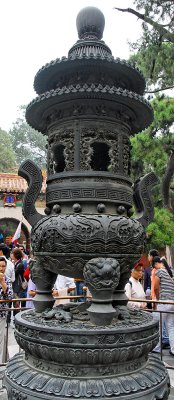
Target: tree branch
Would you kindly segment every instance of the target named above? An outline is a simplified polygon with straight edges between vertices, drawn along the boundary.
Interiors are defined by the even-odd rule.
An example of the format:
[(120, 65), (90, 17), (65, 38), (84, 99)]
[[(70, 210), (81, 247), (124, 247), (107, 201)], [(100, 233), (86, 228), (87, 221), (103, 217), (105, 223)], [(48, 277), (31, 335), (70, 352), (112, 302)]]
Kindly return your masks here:
[(171, 42), (174, 43), (174, 34), (170, 32), (166, 29), (160, 24), (155, 21), (146, 15), (144, 14), (142, 14), (135, 10), (131, 8), (128, 8), (124, 9), (115, 7), (113, 8), (119, 11), (126, 12), (127, 12), (132, 14), (136, 16), (140, 19), (154, 27), (160, 34), (161, 35)]
[(174, 85), (166, 87), (163, 88), (160, 88), (149, 91), (145, 91), (146, 94), (152, 93), (156, 93), (162, 91), (172, 89), (174, 88)]
[(170, 185), (174, 172), (174, 149), (172, 149), (170, 157), (168, 161), (167, 167), (162, 182), (162, 191), (163, 203), (163, 207), (168, 209), (168, 210), (172, 212), (173, 211), (171, 202), (170, 191)]

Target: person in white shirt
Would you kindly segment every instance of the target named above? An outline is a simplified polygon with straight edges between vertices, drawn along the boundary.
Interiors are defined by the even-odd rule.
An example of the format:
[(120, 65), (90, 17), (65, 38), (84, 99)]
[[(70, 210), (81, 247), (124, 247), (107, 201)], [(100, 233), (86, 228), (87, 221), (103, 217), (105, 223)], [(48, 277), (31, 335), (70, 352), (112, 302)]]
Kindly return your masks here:
[[(59, 296), (61, 297), (66, 296), (74, 289), (75, 289), (76, 286), (73, 278), (65, 277), (67, 276), (58, 275), (56, 281), (54, 285), (53, 294), (54, 297)], [(61, 300), (56, 300), (55, 305), (68, 303), (71, 300), (67, 299), (59, 299)]]
[(0, 257), (4, 257), (6, 261), (7, 264), (6, 265), (5, 276), (12, 282), (14, 282), (15, 278), (14, 264), (10, 261), (7, 257), (9, 253), (9, 249), (7, 245), (5, 243), (1, 243), (0, 246)]
[[(140, 262), (133, 267), (131, 274), (131, 276), (125, 287), (125, 292), (128, 299), (140, 299), (145, 300), (146, 298), (146, 296), (142, 285), (140, 281), (142, 279), (143, 275), (143, 264)], [(146, 302), (135, 302), (131, 300), (132, 301), (128, 301), (128, 307), (129, 307), (133, 309), (142, 309), (146, 308)]]

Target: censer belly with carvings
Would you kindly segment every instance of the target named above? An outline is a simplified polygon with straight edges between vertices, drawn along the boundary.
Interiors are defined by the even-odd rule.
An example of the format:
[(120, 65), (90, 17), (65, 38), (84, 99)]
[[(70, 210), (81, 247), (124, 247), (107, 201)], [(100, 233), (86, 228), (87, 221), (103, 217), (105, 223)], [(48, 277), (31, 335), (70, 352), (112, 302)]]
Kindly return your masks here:
[[(47, 151), (47, 183), (45, 216), (38, 213), (35, 207), (35, 202), (40, 191), (42, 183), (42, 175), (36, 164), (29, 160), (24, 161), (19, 170), (19, 175), (27, 179), (29, 186), (23, 203), (23, 214), (32, 227), (31, 238), (32, 247), (35, 257), (31, 267), (32, 279), (37, 287), (37, 294), (34, 300), (35, 310), (22, 312), (16, 316), (15, 327), (16, 340), (25, 352), (17, 355), (9, 362), (6, 373), (6, 381), (9, 399), (30, 399), (101, 398), (149, 400), (167, 399), (169, 394), (169, 377), (163, 365), (154, 355), (147, 356), (158, 341), (158, 325), (147, 312), (128, 310), (124, 287), (129, 278), (132, 266), (140, 259), (145, 241), (145, 228), (153, 218), (153, 206), (151, 198), (151, 190), (158, 180), (153, 172), (136, 181), (133, 187), (130, 177), (130, 136), (146, 128), (153, 121), (153, 113), (150, 105), (142, 96), (145, 89), (145, 81), (140, 71), (127, 62), (113, 57), (111, 51), (102, 39), (105, 21), (101, 11), (93, 7), (87, 7), (78, 14), (77, 19), (78, 41), (69, 51), (68, 57), (52, 61), (40, 69), (35, 77), (34, 86), (38, 96), (29, 105), (26, 112), (26, 119), (30, 125), (48, 137)], [(92, 295), (92, 303), (71, 303), (55, 307), (52, 290), (57, 274), (84, 279)], [(134, 204), (137, 215), (132, 218)]]

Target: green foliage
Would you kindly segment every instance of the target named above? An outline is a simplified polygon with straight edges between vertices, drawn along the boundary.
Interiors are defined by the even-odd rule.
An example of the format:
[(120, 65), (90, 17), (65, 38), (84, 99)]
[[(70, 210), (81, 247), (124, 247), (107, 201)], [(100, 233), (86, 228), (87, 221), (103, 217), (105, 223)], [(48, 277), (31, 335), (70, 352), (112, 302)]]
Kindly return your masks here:
[[(160, 92), (163, 90), (174, 88), (174, 0), (134, 0), (134, 8), (118, 8), (119, 11), (131, 13), (142, 22), (142, 32), (141, 36), (136, 43), (132, 43), (131, 47), (134, 53), (130, 59), (144, 74), (147, 84), (147, 92), (151, 93)], [(154, 120), (151, 126), (143, 132), (131, 138), (132, 151), (132, 176), (134, 180), (146, 173), (152, 171), (156, 172), (161, 181), (166, 171), (170, 172), (166, 176), (171, 189), (170, 191), (171, 201), (173, 199), (173, 211), (174, 209), (174, 180), (171, 180), (173, 165), (173, 158), (169, 156), (174, 147), (174, 136), (173, 132), (174, 122), (174, 99), (167, 97), (161, 95), (153, 99), (152, 104), (154, 111)], [(163, 248), (167, 245), (174, 246), (174, 214), (166, 209), (161, 208), (162, 204), (161, 183), (154, 190), (156, 208), (154, 221), (147, 227), (148, 246), (151, 248)], [(162, 189), (165, 190), (165, 184)]]
[(172, 214), (167, 210), (163, 208), (159, 209), (160, 208), (155, 208), (155, 214), (153, 222), (148, 226), (146, 230), (147, 236), (147, 247), (150, 248), (154, 248), (161, 249), (165, 248), (166, 245), (173, 246), (174, 246), (174, 215)]
[[(164, 43), (158, 44), (154, 42), (145, 45), (144, 41), (143, 39), (143, 44), (140, 45), (138, 52), (130, 57), (130, 61), (136, 64), (136, 65), (143, 73), (146, 79), (147, 86), (148, 88), (152, 85), (159, 90), (164, 90), (174, 86), (174, 44), (168, 43)], [(137, 46), (138, 49), (138, 43)]]
[(18, 166), (27, 158), (35, 161), (40, 168), (44, 169), (46, 165), (46, 137), (32, 128), (26, 123), (24, 114), (25, 110), (25, 106), (21, 106), (21, 115), (16, 121), (13, 125), (13, 127), (10, 131), (11, 139), (13, 148), (15, 152)]
[(153, 171), (160, 175), (164, 173), (167, 160), (167, 154), (163, 150), (163, 142), (162, 138), (152, 138), (147, 129), (146, 131), (139, 133), (135, 137), (131, 138), (132, 148), (132, 163), (133, 169), (134, 174), (136, 174), (135, 178), (138, 178), (137, 173), (137, 166), (138, 168), (138, 173), (147, 173)]
[(152, 18), (156, 17), (155, 18), (155, 19), (164, 21), (169, 15), (172, 20), (173, 15), (173, 11), (172, 13), (173, 7), (173, 0), (134, 0), (134, 2), (133, 2), (136, 6), (138, 10), (143, 10), (144, 13)]
[(152, 105), (154, 110), (154, 119), (153, 123), (151, 127), (151, 131), (153, 135), (159, 133), (163, 135), (167, 135), (169, 140), (173, 147), (174, 143), (174, 137), (172, 127), (173, 129), (174, 119), (174, 98), (166, 97), (168, 96), (160, 95), (162, 96), (158, 96), (152, 101)]
[(0, 172), (15, 172), (16, 170), (16, 158), (15, 153), (13, 150), (12, 144), (11, 142), (11, 138), (10, 134), (0, 129), (0, 144), (1, 142), (0, 149)]
[(132, 162), (132, 172), (134, 180), (138, 178), (141, 174), (153, 171), (161, 178), (165, 172), (166, 167), (171, 150), (174, 146), (173, 122), (174, 118), (174, 99), (162, 96), (158, 96), (151, 103), (153, 107), (154, 111), (154, 120), (152, 124), (149, 128), (142, 132), (131, 138), (132, 152), (131, 150)]
[(140, 12), (142, 16), (142, 34), (138, 41), (130, 45), (135, 53), (131, 58), (132, 61), (136, 63), (143, 73), (146, 79), (148, 87), (153, 85), (153, 89), (159, 90), (163, 90), (167, 88), (174, 87), (174, 62), (173, 64), (174, 56), (174, 21), (173, 17), (174, 13), (174, 4), (173, 0), (160, 1), (158, 0), (151, 0), (147, 1), (141, 0), (134, 0), (134, 4), (137, 12)]

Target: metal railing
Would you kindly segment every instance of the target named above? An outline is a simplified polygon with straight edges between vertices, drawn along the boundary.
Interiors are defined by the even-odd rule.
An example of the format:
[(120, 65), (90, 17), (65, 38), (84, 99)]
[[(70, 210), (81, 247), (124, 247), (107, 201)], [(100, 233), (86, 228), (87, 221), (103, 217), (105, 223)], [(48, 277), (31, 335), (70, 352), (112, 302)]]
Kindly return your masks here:
[[(154, 305), (163, 304), (170, 305), (174, 305), (174, 301), (157, 300), (141, 299), (130, 298), (129, 301), (140, 303), (144, 302), (145, 303), (150, 304), (152, 305), (152, 309), (146, 308), (142, 310), (152, 313), (158, 313), (159, 315), (159, 336), (160, 346), (160, 350), (159, 355), (160, 353), (160, 359), (163, 360), (163, 345), (162, 340), (163, 322), (162, 315), (165, 314), (173, 314), (174, 316), (174, 311), (166, 311), (158, 310), (153, 308)], [(167, 369), (174, 369), (174, 366), (167, 365)]]
[[(163, 360), (162, 335), (163, 326), (162, 315), (163, 313), (174, 314), (174, 312), (172, 311), (163, 311), (145, 308), (143, 310), (148, 312), (159, 313), (159, 325), (160, 347), (160, 359)], [(91, 296), (87, 296), (87, 294), (85, 290), (83, 294), (84, 295), (76, 296), (78, 295), (58, 296), (54, 296), (55, 300), (76, 300), (83, 299), (84, 302), (88, 301), (88, 299), (91, 299)], [(5, 361), (4, 363), (0, 363), (0, 367), (2, 366), (6, 366), (8, 359), (8, 352), (9, 330), (9, 324), (7, 321), (7, 316), (6, 319), (6, 327), (5, 338), (6, 336), (5, 345)], [(17, 302), (33, 301), (33, 298), (16, 298), (18, 299), (14, 299), (0, 300), (0, 304), (5, 303), (10, 303), (14, 304)], [(161, 304), (174, 305), (174, 302), (170, 301), (165, 301), (151, 300), (145, 299), (144, 303), (157, 304)], [(9, 311), (21, 311), (29, 309), (31, 308), (26, 307), (16, 307), (12, 306), (14, 307), (3, 308), (5, 309), (1, 308), (1, 312), (3, 310), (8, 314)], [(142, 299), (129, 299), (129, 301), (137, 302), (137, 303), (141, 302), (142, 304)], [(174, 369), (174, 366), (166, 365), (167, 369)], [(19, 348), (19, 353), (21, 350), (19, 346)]]
[[(5, 338), (5, 349), (4, 353), (5, 355), (5, 359), (4, 363), (0, 363), (0, 367), (5, 366), (7, 365), (8, 357), (8, 352), (9, 332), (8, 313), (9, 312), (17, 312), (32, 309), (31, 307), (26, 307), (28, 306), (23, 307), (21, 306), (17, 307), (13, 306), (14, 307), (2, 307), (1, 306), (0, 311), (4, 311), (6, 314), (6, 319)], [(82, 299), (85, 303), (89, 298), (90, 300), (91, 296), (87, 296), (87, 292), (86, 287), (84, 291), (83, 289), (83, 295), (76, 295), (58, 296), (54, 296), (55, 301), (58, 300), (67, 300), (65, 299), (72, 301), (77, 300), (77, 301)], [(0, 304), (5, 303), (5, 304), (10, 303), (14, 304), (16, 303), (20, 303), (29, 301), (33, 301), (33, 298), (16, 298), (12, 299), (0, 300)], [(19, 353), (21, 350), (19, 346), (19, 348)]]

